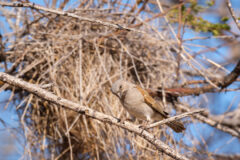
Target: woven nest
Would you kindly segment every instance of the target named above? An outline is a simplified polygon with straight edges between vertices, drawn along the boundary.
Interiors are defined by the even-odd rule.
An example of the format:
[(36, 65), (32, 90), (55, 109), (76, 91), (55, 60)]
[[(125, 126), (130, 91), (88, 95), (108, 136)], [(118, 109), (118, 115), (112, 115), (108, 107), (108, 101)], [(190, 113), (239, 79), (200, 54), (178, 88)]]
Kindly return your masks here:
[[(119, 101), (110, 91), (110, 87), (113, 82), (120, 78), (142, 85), (147, 88), (156, 88), (160, 86), (173, 86), (179, 78), (184, 81), (183, 76), (176, 77), (177, 63), (177, 59), (175, 47), (177, 43), (166, 36), (167, 32), (158, 33), (155, 37), (149, 26), (142, 25), (141, 30), (145, 30), (146, 34), (115, 29), (96, 23), (82, 21), (69, 17), (59, 16), (51, 14), (47, 16), (42, 16), (40, 14), (35, 17), (36, 21), (32, 22), (27, 32), (21, 34), (18, 41), (13, 50), (8, 51), (7, 59), (14, 64), (12, 69), (12, 73), (29, 82), (36, 84), (49, 91), (59, 96), (104, 113), (115, 117), (122, 118), (128, 117), (127, 113), (122, 107)], [(86, 159), (97, 157), (100, 159), (145, 159), (160, 154), (150, 144), (141, 138), (133, 134), (115, 126), (97, 121), (43, 100), (40, 98), (16, 88), (14, 94), (24, 101), (18, 103), (18, 113), (21, 118), (25, 135), (27, 135), (27, 142), (31, 147), (32, 155), (41, 158), (50, 158), (51, 153), (57, 158), (64, 159), (69, 158), (69, 154), (78, 159)], [(111, 20), (117, 24), (121, 24), (134, 18), (128, 15), (124, 18), (117, 14), (110, 14), (106, 11), (91, 10), (93, 11), (73, 11), (73, 13), (82, 16), (88, 16), (106, 21)], [(150, 130), (155, 136), (174, 147), (183, 145), (182, 142), (174, 139), (173, 131), (164, 126)], [(167, 109), (171, 111), (171, 104)], [(13, 70), (15, 64), (18, 68)], [(135, 121), (136, 124), (141, 122)]]

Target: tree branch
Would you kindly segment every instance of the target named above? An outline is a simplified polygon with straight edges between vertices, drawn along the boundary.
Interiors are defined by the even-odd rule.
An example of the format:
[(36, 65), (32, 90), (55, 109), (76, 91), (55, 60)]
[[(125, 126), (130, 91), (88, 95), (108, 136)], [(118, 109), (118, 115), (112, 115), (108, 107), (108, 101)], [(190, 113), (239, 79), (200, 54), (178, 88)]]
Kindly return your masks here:
[(222, 87), (220, 88), (225, 88), (231, 84), (237, 79), (240, 74), (240, 59), (237, 64), (231, 73), (230, 73), (226, 76), (225, 76), (223, 80), (219, 85), (220, 86)]
[[(207, 114), (209, 113), (203, 112), (205, 113), (193, 115), (194, 118), (197, 119), (202, 122), (207, 124), (224, 132), (231, 134), (233, 136), (240, 138), (240, 130), (235, 129), (228, 126), (224, 125), (221, 123), (212, 119), (213, 118), (209, 118), (212, 117)], [(178, 103), (176, 104), (178, 108), (183, 110), (183, 111), (187, 112), (191, 111), (190, 107), (186, 106), (188, 105)]]
[(231, 15), (239, 30), (240, 30), (240, 23), (239, 23), (237, 18), (235, 14), (234, 13), (230, 0), (227, 0), (226, 3)]
[(90, 108), (83, 106), (80, 105), (71, 101), (60, 97), (37, 86), (37, 85), (26, 82), (18, 78), (14, 77), (2, 72), (0, 72), (0, 79), (4, 82), (14, 86), (19, 87), (43, 99), (53, 103), (59, 106), (60, 107), (61, 106), (67, 109), (69, 109), (97, 120), (101, 121), (105, 123), (113, 124), (120, 127), (132, 132), (140, 136), (152, 144), (161, 152), (162, 152), (175, 159), (182, 160), (186, 160), (189, 159), (180, 154), (161, 141), (157, 139), (153, 135), (146, 131), (131, 123), (126, 121), (122, 122), (118, 119), (113, 117), (94, 110)]
[(168, 118), (152, 124), (146, 127), (147, 129), (162, 125), (167, 123), (170, 122), (178, 120), (191, 115), (199, 113), (204, 111), (204, 109), (197, 109), (199, 110), (192, 111), (185, 113), (172, 117)]
[(37, 5), (34, 3), (29, 3), (13, 2), (0, 2), (0, 5), (4, 7), (4, 6), (11, 7), (23, 7), (30, 8), (38, 10), (41, 10), (47, 12), (54, 13), (54, 14), (66, 16), (78, 19), (81, 21), (86, 21), (94, 23), (96, 23), (109, 27), (121, 30), (132, 31), (140, 33), (144, 33), (145, 32), (141, 31), (131, 28), (121, 26), (118, 24), (117, 24), (106, 22), (96, 19), (84, 17), (79, 16), (75, 14), (63, 11), (52, 9), (40, 6), (41, 5)]
[[(216, 90), (216, 88), (214, 86), (210, 85), (205, 85), (207, 86), (192, 88), (170, 88), (165, 88), (164, 90), (166, 94), (166, 100), (167, 98), (168, 102), (172, 102), (178, 99), (176, 98), (179, 97), (180, 97), (192, 95), (198, 95), (203, 93), (214, 92), (219, 92), (222, 90)], [(221, 79), (215, 80), (213, 80), (214, 84), (216, 84), (219, 88), (223, 89), (227, 87), (237, 80), (237, 79), (240, 74), (240, 60), (239, 60), (236, 65), (234, 69), (228, 74)], [(162, 98), (162, 89), (163, 88), (159, 87), (158, 91), (147, 90), (151, 96), (156, 97)]]

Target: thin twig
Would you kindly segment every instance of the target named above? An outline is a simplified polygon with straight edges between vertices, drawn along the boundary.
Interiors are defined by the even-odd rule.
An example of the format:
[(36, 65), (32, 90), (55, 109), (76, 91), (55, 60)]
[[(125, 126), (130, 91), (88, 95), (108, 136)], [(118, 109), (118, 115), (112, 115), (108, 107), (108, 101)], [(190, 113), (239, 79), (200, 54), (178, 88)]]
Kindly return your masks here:
[(6, 2), (0, 2), (0, 5), (4, 7), (4, 6), (11, 7), (23, 7), (30, 8), (38, 10), (40, 10), (52, 13), (59, 15), (67, 16), (70, 17), (78, 19), (81, 21), (86, 21), (96, 23), (109, 27), (117, 29), (122, 30), (132, 31), (140, 33), (144, 33), (145, 32), (141, 31), (131, 28), (122, 26), (118, 24), (110, 23), (106, 22), (96, 19), (84, 17), (79, 16), (75, 14), (63, 11), (52, 9), (44, 7), (41, 6), (34, 3), (29, 3), (13, 2), (14, 3)]
[(231, 15), (239, 30), (240, 30), (240, 23), (239, 23), (237, 18), (235, 14), (234, 15), (234, 11), (231, 4), (230, 0), (227, 0), (226, 3)]
[[(204, 112), (204, 113), (193, 115), (194, 118), (199, 120), (200, 121), (209, 125), (224, 132), (231, 134), (233, 136), (240, 138), (240, 136), (239, 131), (238, 131), (235, 129), (225, 125), (223, 125), (217, 121), (214, 120), (208, 117), (210, 116), (208, 114)], [(183, 110), (184, 111), (189, 112), (191, 110), (189, 106), (187, 104), (183, 104), (177, 103), (179, 104), (175, 104), (178, 108)]]
[(178, 120), (191, 115), (203, 112), (205, 110), (203, 109), (197, 109), (199, 110), (192, 111), (185, 113), (183, 113), (183, 114), (168, 118), (157, 122), (152, 124), (145, 128), (147, 129), (162, 125), (164, 124)]
[(60, 97), (37, 86), (37, 85), (26, 82), (18, 78), (14, 77), (2, 72), (0, 72), (0, 79), (4, 82), (14, 86), (19, 87), (39, 97), (55, 104), (71, 110), (87, 116), (96, 119), (105, 123), (113, 124), (120, 127), (132, 132), (140, 136), (152, 144), (161, 152), (163, 152), (169, 156), (175, 159), (182, 160), (187, 160), (188, 158), (180, 154), (158, 139), (156, 139), (153, 135), (148, 132), (144, 130), (144, 131), (136, 125), (133, 124), (129, 122), (125, 121), (122, 123), (118, 119), (100, 112), (94, 110), (85, 106), (82, 106), (69, 100)]
[[(191, 87), (173, 88), (166, 88), (164, 89), (167, 94), (167, 96), (178, 97), (186, 96), (191, 95), (199, 95), (203, 93), (213, 92), (220, 92), (227, 87), (237, 80), (237, 79), (240, 74), (240, 60), (239, 60), (236, 65), (234, 69), (228, 74), (219, 79), (212, 80), (217, 86), (218, 87), (222, 89), (215, 89), (215, 87), (211, 85), (206, 85), (202, 87), (195, 87), (189, 88)], [(161, 89), (158, 91), (149, 91), (152, 96), (162, 98)], [(206, 80), (205, 82), (207, 82)]]

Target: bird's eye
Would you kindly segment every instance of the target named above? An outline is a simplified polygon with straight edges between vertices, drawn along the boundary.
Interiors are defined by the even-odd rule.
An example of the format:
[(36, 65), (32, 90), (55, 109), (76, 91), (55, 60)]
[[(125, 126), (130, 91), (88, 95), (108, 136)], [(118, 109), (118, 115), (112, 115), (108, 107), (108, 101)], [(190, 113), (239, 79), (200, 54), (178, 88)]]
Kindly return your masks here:
[(122, 89), (122, 85), (121, 84), (119, 88)]

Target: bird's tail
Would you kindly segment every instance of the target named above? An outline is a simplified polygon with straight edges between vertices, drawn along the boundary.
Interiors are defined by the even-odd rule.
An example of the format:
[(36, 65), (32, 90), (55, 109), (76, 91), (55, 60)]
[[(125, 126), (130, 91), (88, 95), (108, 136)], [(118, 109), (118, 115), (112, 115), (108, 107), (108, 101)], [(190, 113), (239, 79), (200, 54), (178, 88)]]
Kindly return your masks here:
[(173, 121), (166, 124), (176, 132), (178, 133), (181, 132), (185, 130), (185, 128), (182, 122), (177, 121)]

